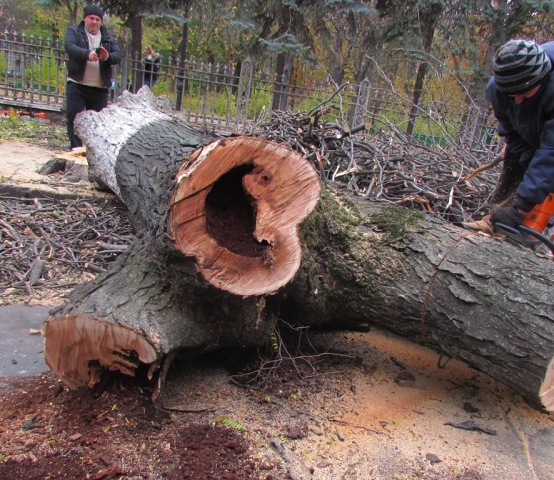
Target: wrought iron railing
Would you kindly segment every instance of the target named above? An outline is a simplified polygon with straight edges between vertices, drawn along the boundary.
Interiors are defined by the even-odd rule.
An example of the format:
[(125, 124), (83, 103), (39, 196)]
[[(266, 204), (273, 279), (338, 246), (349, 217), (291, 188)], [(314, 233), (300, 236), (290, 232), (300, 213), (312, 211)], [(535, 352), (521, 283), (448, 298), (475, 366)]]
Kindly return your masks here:
[(65, 51), (60, 47), (58, 39), (36, 37), (24, 33), (20, 35), (6, 33), (0, 36), (0, 102), (5, 105), (18, 106), (48, 110), (60, 110), (63, 105), (64, 97), (65, 62), (66, 56)]
[[(370, 135), (377, 131), (404, 137), (412, 106), (411, 102), (394, 91), (372, 87), (367, 79), (358, 85), (346, 84), (338, 87), (330, 78), (323, 81), (307, 80), (298, 84), (293, 84), (271, 72), (256, 68), (251, 59), (245, 59), (238, 67), (170, 58), (161, 60), (156, 83), (152, 88), (153, 94), (168, 96), (175, 110), (181, 111), (192, 125), (204, 126), (210, 129), (240, 132), (248, 130), (265, 120), (273, 108), (294, 112), (320, 112), (332, 129), (332, 124), (354, 128), (364, 123), (366, 127), (361, 134)], [(14, 33), (0, 34), (0, 104), (39, 110), (63, 110), (67, 56), (61, 40)], [(489, 112), (473, 104), (458, 104), (423, 100), (418, 107), (413, 134), (406, 138), (407, 142), (416, 141), (435, 149), (453, 150), (462, 149), (491, 157), (498, 148), (494, 121)], [(124, 61), (114, 68), (112, 89), (110, 99), (114, 103), (123, 90), (135, 92), (142, 86), (146, 70), (141, 58), (129, 55), (123, 45)]]

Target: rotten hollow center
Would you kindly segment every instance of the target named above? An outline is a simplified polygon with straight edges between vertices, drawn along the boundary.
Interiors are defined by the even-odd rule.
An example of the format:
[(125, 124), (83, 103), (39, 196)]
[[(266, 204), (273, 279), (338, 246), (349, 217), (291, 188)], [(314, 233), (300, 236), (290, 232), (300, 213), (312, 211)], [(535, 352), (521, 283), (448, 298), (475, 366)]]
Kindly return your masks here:
[(210, 192), (207, 196), (205, 207), (207, 231), (221, 246), (233, 253), (253, 258), (262, 256), (269, 245), (266, 241), (259, 242), (254, 236), (256, 217), (256, 200), (246, 193), (243, 187), (242, 178), (254, 170), (253, 164), (243, 164), (232, 169), (215, 182)]

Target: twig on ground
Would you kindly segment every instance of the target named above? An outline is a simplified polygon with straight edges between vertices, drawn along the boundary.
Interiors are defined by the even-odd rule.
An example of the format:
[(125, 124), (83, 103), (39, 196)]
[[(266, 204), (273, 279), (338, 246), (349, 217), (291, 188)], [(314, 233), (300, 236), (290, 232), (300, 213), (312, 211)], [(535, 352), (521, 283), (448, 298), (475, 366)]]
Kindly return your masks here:
[(4, 297), (12, 290), (24, 290), (29, 297), (27, 301), (41, 296), (45, 291), (75, 286), (83, 281), (83, 272), (87, 270), (98, 273), (106, 271), (119, 254), (127, 248), (134, 236), (132, 228), (122, 207), (107, 199), (101, 198), (90, 200), (79, 199), (75, 200), (34, 199), (5, 197), (0, 197), (0, 261), (3, 267), (0, 272), (0, 296)]

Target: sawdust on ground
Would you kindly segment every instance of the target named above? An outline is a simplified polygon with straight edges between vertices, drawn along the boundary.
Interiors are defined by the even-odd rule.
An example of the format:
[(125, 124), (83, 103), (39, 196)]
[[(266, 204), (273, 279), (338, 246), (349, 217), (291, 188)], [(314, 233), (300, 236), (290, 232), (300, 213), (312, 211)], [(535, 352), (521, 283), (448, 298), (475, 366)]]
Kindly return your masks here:
[[(377, 479), (554, 480), (552, 465), (554, 450), (554, 417), (531, 409), (514, 391), (457, 361), (440, 362), (435, 352), (386, 332), (374, 330), (367, 332), (314, 332), (310, 338), (319, 351), (343, 352), (349, 356), (322, 357), (323, 367), (311, 378), (281, 377), (281, 385), (264, 392), (243, 388), (228, 381), (237, 352), (220, 352), (207, 357), (177, 361), (169, 374), (160, 403), (150, 406), (146, 388), (125, 379), (100, 392), (69, 392), (51, 372), (37, 377), (3, 378), (0, 388), (0, 478), (74, 478), (78, 468), (82, 478), (163, 478), (312, 479), (316, 480)], [(52, 151), (26, 145), (0, 143), (0, 173), (3, 182), (42, 181), (34, 176), (37, 166), (52, 158)], [(214, 449), (226, 444), (227, 463), (216, 464), (217, 454), (198, 446), (212, 445)], [(214, 460), (207, 466), (193, 463), (202, 456)], [(474, 430), (458, 428), (471, 420)]]

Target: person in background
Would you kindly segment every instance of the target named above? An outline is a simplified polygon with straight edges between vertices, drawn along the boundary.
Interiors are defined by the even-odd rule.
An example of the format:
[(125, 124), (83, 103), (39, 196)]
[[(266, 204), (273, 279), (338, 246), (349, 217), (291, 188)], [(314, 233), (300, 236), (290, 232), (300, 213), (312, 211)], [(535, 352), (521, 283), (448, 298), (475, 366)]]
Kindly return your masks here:
[(150, 45), (146, 45), (144, 51), (144, 56), (143, 60), (144, 66), (144, 74), (143, 85), (146, 85), (152, 90), (157, 81), (158, 74), (160, 71), (160, 54), (154, 51)]
[(68, 27), (64, 41), (65, 49), (69, 57), (66, 91), (66, 108), (67, 130), (71, 149), (82, 146), (82, 140), (74, 133), (74, 121), (77, 114), (86, 110), (92, 110), (99, 111), (106, 107), (108, 102), (108, 94), (112, 84), (111, 82), (112, 66), (120, 63), (123, 58), (117, 43), (102, 24), (104, 14), (102, 9), (95, 5), (87, 5), (84, 9), (83, 20), (80, 24)]
[(496, 222), (514, 228), (524, 220), (526, 214), (545, 201), (548, 195), (554, 191), (554, 76), (552, 72), (554, 57), (554, 41), (539, 45), (533, 41), (517, 39), (508, 41), (496, 53), (493, 59), (493, 74), (486, 88), (486, 95), (492, 106), (497, 122), (499, 135), (505, 139), (505, 146), (502, 153), (503, 167), (491, 201), (495, 206), (490, 217), (480, 222), (464, 224), (467, 229), (488, 231), (482, 225), (489, 223), (490, 230)]

